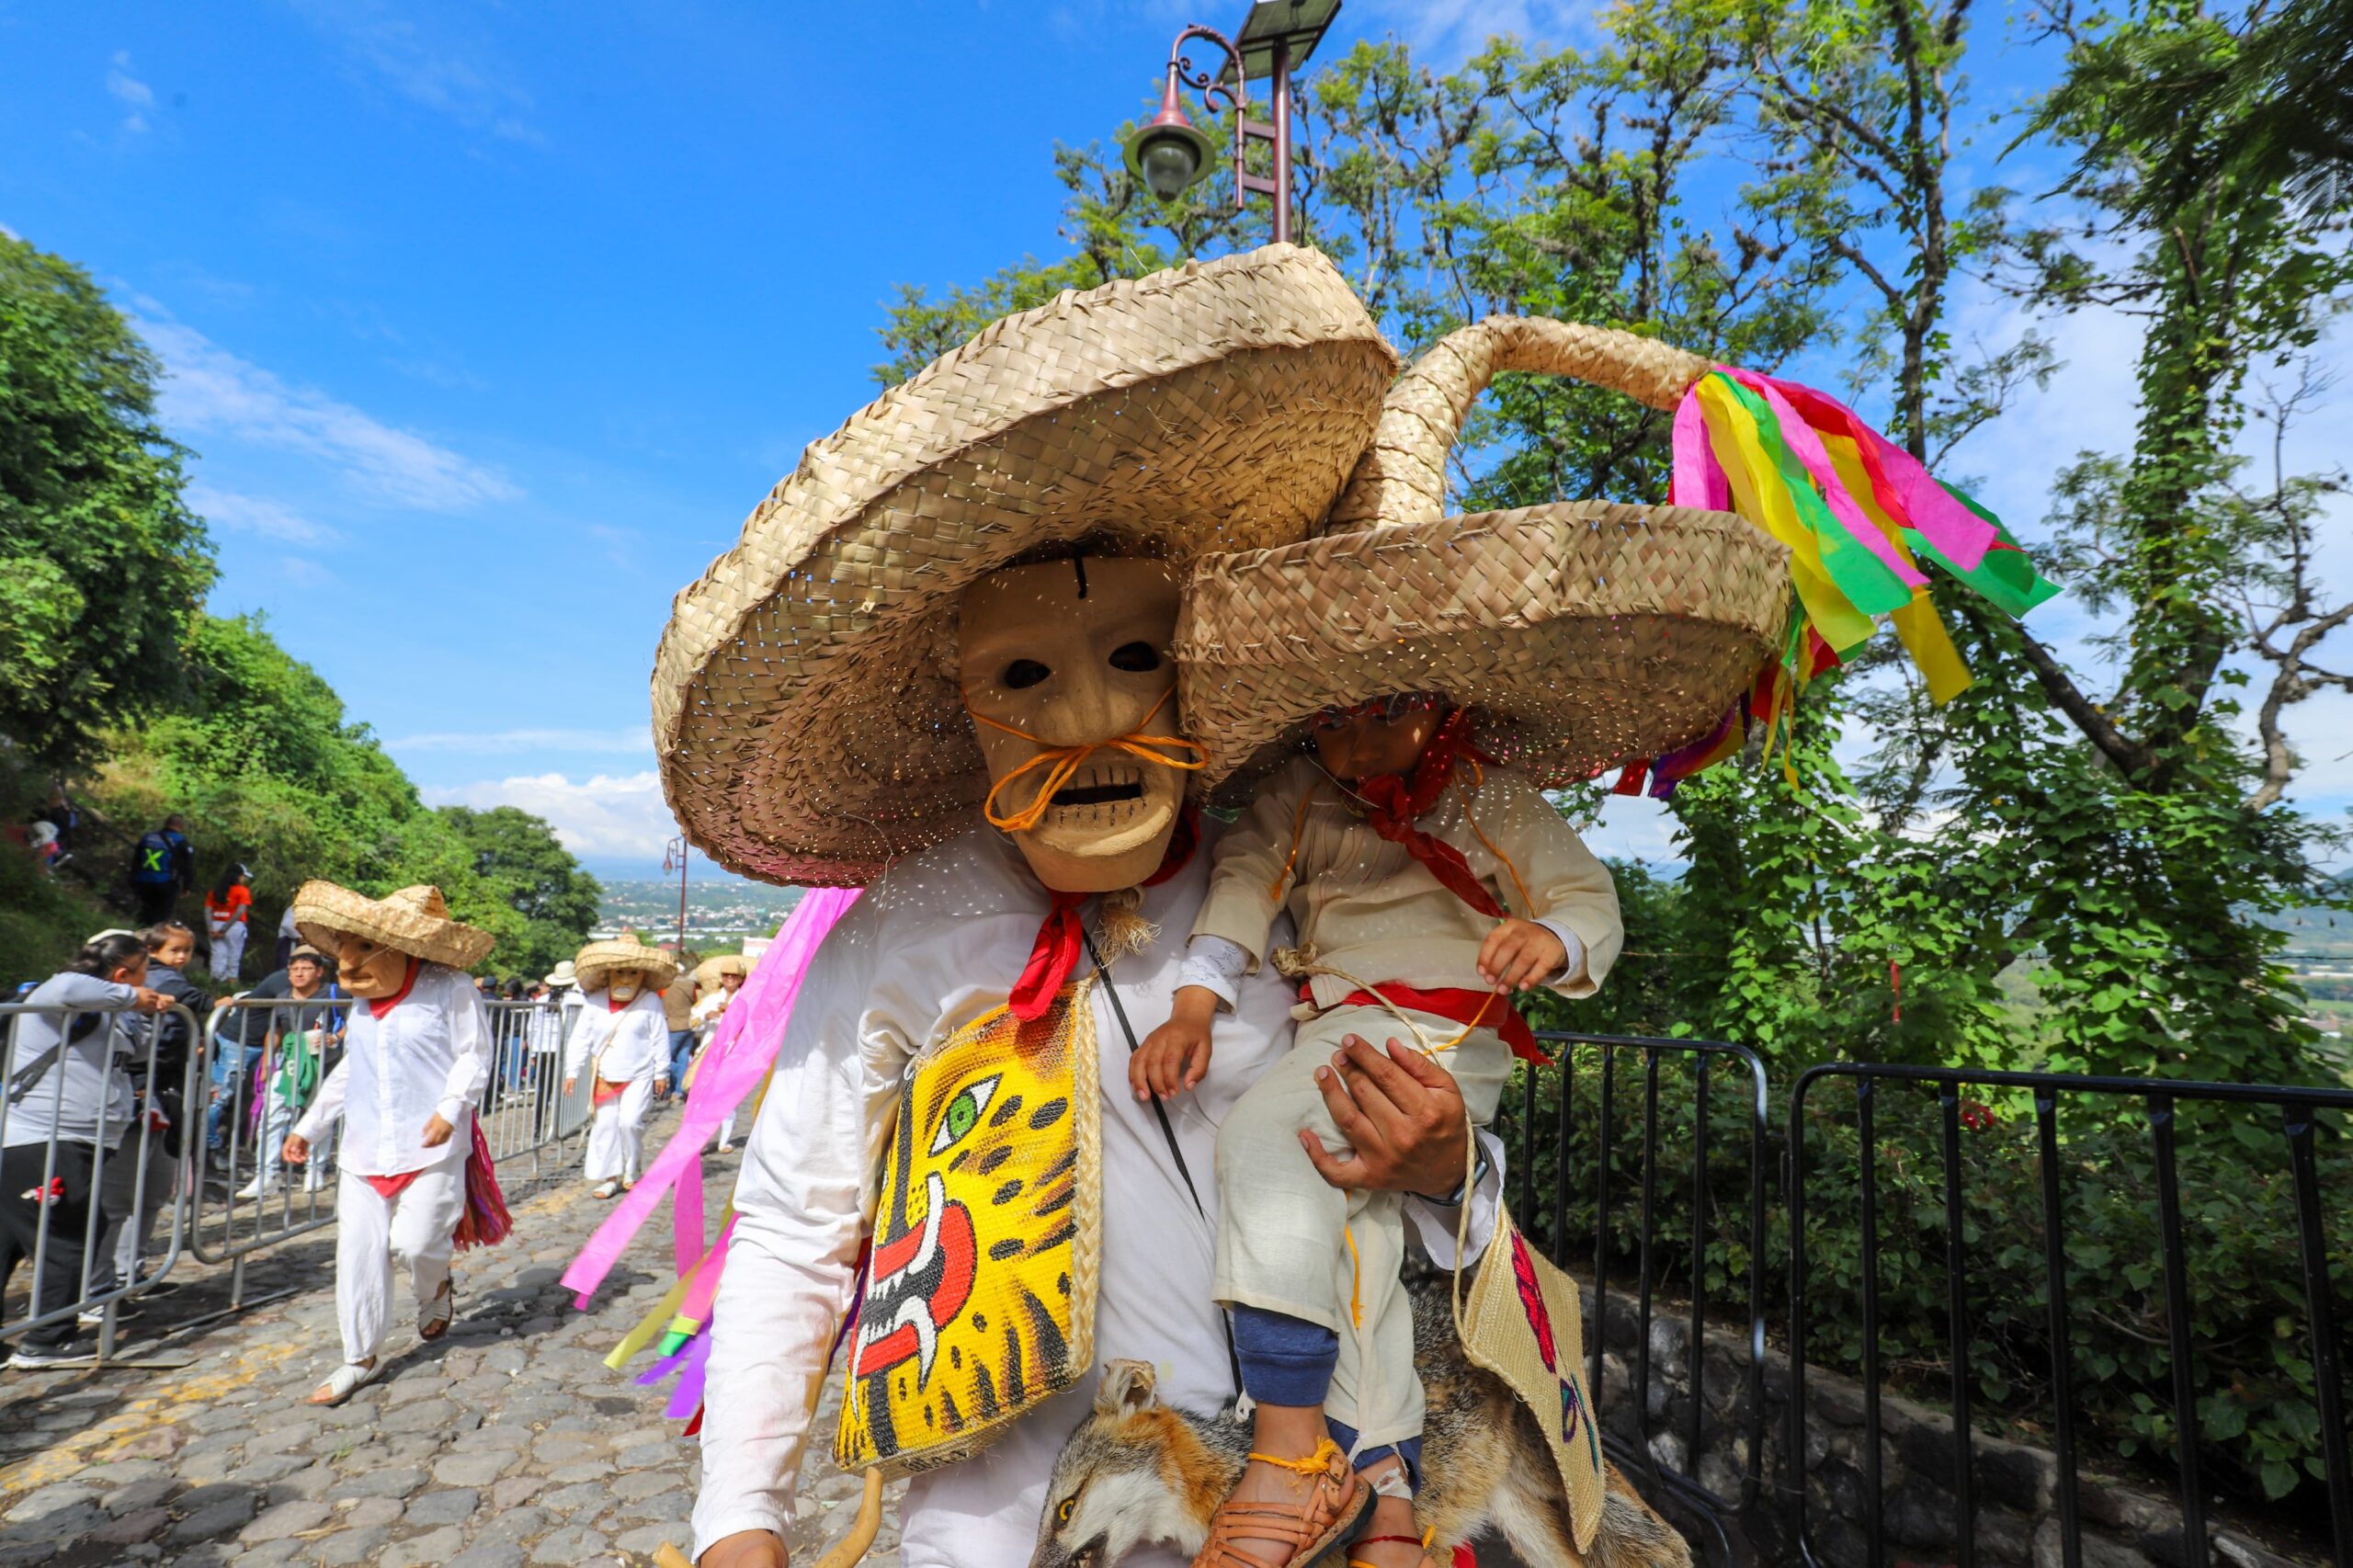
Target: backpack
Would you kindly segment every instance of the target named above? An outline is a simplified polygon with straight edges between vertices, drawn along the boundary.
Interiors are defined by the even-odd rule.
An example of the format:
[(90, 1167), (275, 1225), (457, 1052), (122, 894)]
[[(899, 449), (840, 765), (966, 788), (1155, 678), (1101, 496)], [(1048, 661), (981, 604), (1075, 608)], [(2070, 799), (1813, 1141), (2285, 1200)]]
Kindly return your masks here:
[(168, 883), (173, 881), (173, 845), (162, 831), (151, 831), (137, 840), (132, 882), (152, 885)]

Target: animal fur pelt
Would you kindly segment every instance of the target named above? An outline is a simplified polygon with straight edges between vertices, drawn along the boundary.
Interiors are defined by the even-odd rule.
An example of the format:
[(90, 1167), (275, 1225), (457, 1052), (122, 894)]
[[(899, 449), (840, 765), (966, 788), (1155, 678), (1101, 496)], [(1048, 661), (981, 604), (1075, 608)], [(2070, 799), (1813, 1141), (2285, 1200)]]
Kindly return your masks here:
[[(1432, 1556), (1444, 1564), (1452, 1547), (1485, 1533), (1500, 1534), (1529, 1568), (1691, 1568), (1690, 1551), (1681, 1536), (1644, 1502), (1614, 1466), (1608, 1466), (1602, 1520), (1589, 1553), (1574, 1548), (1565, 1494), (1536, 1420), (1500, 1380), (1465, 1359), (1451, 1320), (1445, 1276), (1408, 1267), (1406, 1281), (1415, 1310), (1416, 1367), (1425, 1387), (1424, 1487), (1416, 1501), (1416, 1523), (1433, 1531)], [(1205, 1541), (1211, 1516), (1238, 1482), (1249, 1450), (1250, 1425), (1230, 1406), (1211, 1416), (1160, 1404), (1152, 1366), (1121, 1359), (1107, 1364), (1092, 1412), (1063, 1445), (1052, 1471), (1031, 1568), (1113, 1568), (1137, 1546), (1155, 1541), (1191, 1556)], [(1337, 1568), (1345, 1554), (1337, 1548), (1324, 1561)]]

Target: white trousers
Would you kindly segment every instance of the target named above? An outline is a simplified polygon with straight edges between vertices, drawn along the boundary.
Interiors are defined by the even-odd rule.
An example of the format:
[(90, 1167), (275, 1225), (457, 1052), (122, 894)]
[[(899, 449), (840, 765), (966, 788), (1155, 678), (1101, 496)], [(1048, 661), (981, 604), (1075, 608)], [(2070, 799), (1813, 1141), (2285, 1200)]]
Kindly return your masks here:
[(336, 1303), (346, 1360), (354, 1364), (370, 1359), (380, 1352), (392, 1314), (394, 1265), (406, 1266), (420, 1312), (438, 1300), (449, 1277), (454, 1232), (464, 1210), (464, 1159), (453, 1159), (422, 1172), (394, 1198), (386, 1200), (359, 1174), (341, 1172), (337, 1201), (338, 1221)]
[[(1313, 1131), (1328, 1151), (1346, 1150), (1313, 1078), (1349, 1034), (1381, 1042), (1404, 1032), (1394, 1017), (1380, 1007), (1340, 1006), (1298, 1024), (1293, 1048), (1243, 1095), (1220, 1126), (1215, 1156), (1220, 1201), (1213, 1295), (1221, 1303), (1246, 1305), (1322, 1325), (1339, 1335), (1343, 1346), (1326, 1404), (1328, 1413), (1358, 1431), (1362, 1449), (1380, 1447), (1421, 1435), (1424, 1396), (1414, 1367), (1412, 1307), (1401, 1280), (1404, 1242), (1402, 1199), (1396, 1193), (1336, 1189), (1325, 1183), (1299, 1144), (1298, 1131)], [(1415, 1012), (1412, 1016), (1433, 1044), (1463, 1038), (1436, 1058), (1457, 1080), (1474, 1122), (1491, 1122), (1513, 1063), (1509, 1049), (1495, 1032)]]
[(652, 1104), (653, 1081), (649, 1078), (631, 1082), (621, 1095), (596, 1108), (585, 1149), (585, 1176), (593, 1183), (617, 1178), (634, 1183), (642, 1172), (642, 1131)]
[(239, 977), (243, 954), (248, 932), (246, 922), (231, 922), (225, 929), (212, 936), (210, 947), (210, 971), (213, 979), (233, 981)]

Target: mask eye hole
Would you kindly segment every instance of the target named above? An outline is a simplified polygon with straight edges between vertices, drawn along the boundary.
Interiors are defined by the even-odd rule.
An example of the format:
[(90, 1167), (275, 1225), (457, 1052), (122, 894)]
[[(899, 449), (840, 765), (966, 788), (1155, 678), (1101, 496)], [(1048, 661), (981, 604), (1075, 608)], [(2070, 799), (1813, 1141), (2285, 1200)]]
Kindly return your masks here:
[(1074, 1494), (1061, 1502), (1056, 1510), (1056, 1522), (1058, 1526), (1068, 1525), (1074, 1512), (1076, 1497)]
[(1160, 668), (1163, 655), (1151, 643), (1139, 640), (1120, 645), (1108, 656), (1111, 667), (1129, 673), (1145, 673)]
[(1051, 672), (1049, 666), (1032, 659), (1017, 659), (1006, 666), (1000, 678), (1002, 685), (1010, 689), (1025, 689), (1041, 683), (1050, 677)]

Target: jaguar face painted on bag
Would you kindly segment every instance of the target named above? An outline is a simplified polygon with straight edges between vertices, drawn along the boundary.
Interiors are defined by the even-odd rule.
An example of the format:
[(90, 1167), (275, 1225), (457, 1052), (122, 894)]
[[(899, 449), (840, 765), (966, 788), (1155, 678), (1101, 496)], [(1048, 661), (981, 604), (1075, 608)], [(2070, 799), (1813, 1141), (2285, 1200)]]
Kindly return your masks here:
[(1043, 1018), (1023, 1026), (1001, 1007), (968, 1025), (917, 1062), (901, 1091), (897, 1124), (884, 1166), (861, 1307), (841, 1350), (848, 1381), (835, 1452), (846, 1470), (880, 1464), (897, 1474), (963, 1459), (1032, 1406), (1067, 1388), (1091, 1364), (1097, 1234), (1096, 1042), (1086, 985), (1068, 987)]

